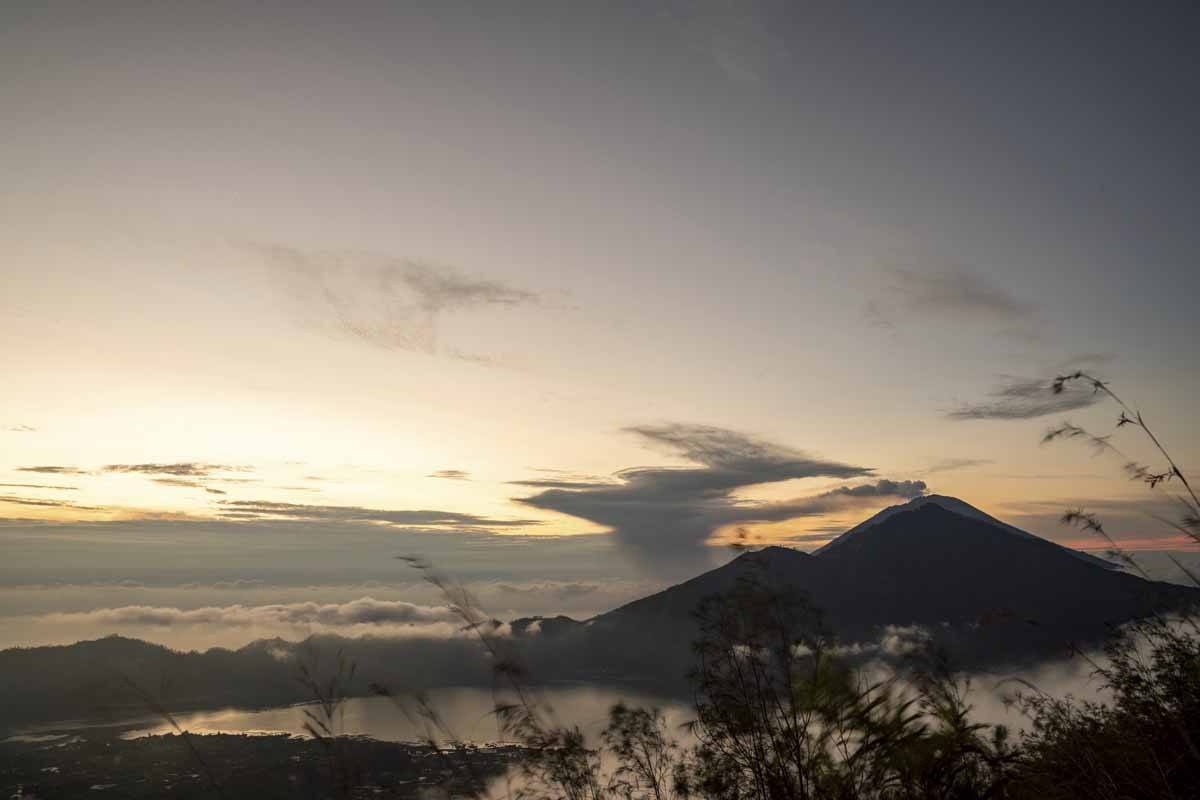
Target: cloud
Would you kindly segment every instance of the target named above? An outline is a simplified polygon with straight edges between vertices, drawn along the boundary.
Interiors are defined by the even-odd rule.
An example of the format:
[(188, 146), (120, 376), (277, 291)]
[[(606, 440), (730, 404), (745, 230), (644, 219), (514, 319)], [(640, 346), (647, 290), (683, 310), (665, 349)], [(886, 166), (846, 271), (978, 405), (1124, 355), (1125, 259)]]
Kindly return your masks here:
[(261, 588), (267, 584), (264, 580), (255, 578), (244, 579), (220, 580), (212, 584), (212, 588), (218, 590), (241, 590)]
[(0, 496), (0, 503), (20, 505), (34, 507), (72, 509), (76, 510), (95, 511), (100, 511), (105, 510), (99, 507), (81, 505), (63, 501), (13, 496), (10, 495), (6, 496)]
[(470, 480), (470, 473), (464, 470), (452, 469), (443, 469), (431, 473), (426, 477), (454, 480)]
[(64, 490), (77, 491), (78, 487), (72, 486), (52, 485), (34, 484), (12, 483), (0, 483), (0, 487), (9, 488), (28, 488), (35, 489)]
[(934, 636), (930, 628), (919, 625), (889, 625), (884, 626), (880, 632), (880, 638), (872, 642), (859, 643), (849, 647), (858, 649), (858, 653), (875, 653), (894, 658), (907, 656), (927, 649)]
[(1030, 419), (1084, 408), (1095, 404), (1105, 399), (1103, 395), (1080, 383), (1068, 383), (1056, 394), (1053, 380), (1033, 379), (1010, 379), (1005, 383), (988, 394), (989, 400), (977, 403), (967, 403), (946, 414), (948, 418), (956, 420), (981, 420), (985, 419), (1018, 420)]
[(553, 476), (548, 478), (538, 478), (508, 481), (509, 485), (523, 486), (530, 488), (555, 489), (581, 489), (600, 488), (615, 485), (615, 480), (599, 476), (549, 468), (529, 468), (533, 471)]
[(83, 475), (92, 474), (87, 471), (75, 467), (61, 466), (30, 466), (28, 467), (18, 467), (16, 471), (44, 474)]
[(591, 595), (599, 590), (600, 586), (596, 583), (576, 582), (552, 582), (517, 586), (510, 583), (504, 583), (496, 584), (495, 588), (498, 593), (513, 595), (533, 595), (537, 596), (550, 595), (562, 598), (571, 598)]
[[(892, 660), (925, 650), (934, 637), (931, 629), (920, 625), (894, 625), (888, 624), (877, 631), (878, 639), (833, 644), (826, 652), (836, 657), (853, 658), (872, 655)], [(812, 652), (806, 645), (795, 645), (796, 655), (805, 656)]]
[(532, 479), (528, 480), (508, 481), (509, 485), (514, 485), (532, 488), (557, 489), (585, 489), (602, 488), (617, 485), (610, 481), (587, 481), (544, 479)]
[(177, 463), (110, 464), (103, 467), (104, 472), (155, 475), (167, 475), (179, 477), (206, 477), (219, 472), (237, 472), (241, 473), (254, 471), (251, 467), (214, 464), (199, 462), (181, 462)]
[(1149, 493), (1143, 496), (1115, 497), (1111, 496), (1097, 497), (1066, 496), (1056, 499), (1016, 501), (1004, 505), (1004, 517), (1018, 527), (1078, 549), (1108, 550), (1110, 542), (1095, 533), (1065, 525), (1062, 518), (1065, 511), (1079, 509), (1096, 514), (1107, 532), (1123, 549), (1194, 549), (1197, 543), (1171, 525), (1180, 521), (1181, 506), (1171, 495)]
[(311, 521), (331, 521), (365, 523), (384, 523), (409, 526), (427, 526), (437, 528), (445, 526), (496, 527), (524, 527), (542, 524), (538, 520), (526, 519), (514, 519), (510, 520), (487, 517), (467, 513), (432, 510), (388, 510), (349, 506), (310, 505), (258, 500), (239, 500), (235, 501), (220, 501), (225, 510), (221, 516), (244, 519), (289, 519)]
[(419, 627), (423, 635), (435, 630), (445, 635), (457, 630), (460, 622), (451, 609), (443, 606), (423, 606), (401, 601), (378, 600), (371, 597), (363, 597), (344, 603), (301, 602), (252, 606), (243, 605), (213, 606), (191, 609), (136, 605), (96, 609), (85, 612), (54, 613), (43, 616), (46, 623), (84, 625), (100, 629), (131, 626), (154, 627), (201, 626), (275, 628), (315, 628), (333, 631), (343, 631), (356, 626), (376, 626), (381, 627), (412, 626)]
[(892, 328), (904, 320), (938, 318), (949, 319), (974, 325), (985, 324), (998, 328), (1001, 333), (1019, 338), (1037, 338), (1040, 325), (1036, 307), (1032, 304), (1022, 300), (982, 275), (961, 269), (937, 270), (919, 270), (895, 268), (884, 272), (888, 278), (883, 293), (867, 302), (866, 315), (869, 323), (877, 327)]
[(925, 470), (925, 474), (933, 474), (988, 465), (994, 463), (991, 459), (949, 458), (937, 462)]
[(439, 344), (438, 323), (444, 315), (488, 308), (509, 308), (541, 302), (538, 294), (496, 281), (467, 276), (452, 268), (408, 259), (340, 253), (311, 253), (283, 246), (259, 246), (255, 248), (283, 280), (304, 323), (385, 349), (410, 351), (487, 363), (488, 359)]
[[(770, 544), (801, 548), (810, 548), (814, 544), (825, 544), (837, 536), (846, 532), (846, 527), (842, 525), (830, 525), (814, 528), (808, 533), (792, 535), (784, 539), (771, 540)], [(763, 543), (757, 542), (755, 546)]]
[(7, 426), (4, 430), (11, 432), (36, 432), (39, 430), (34, 427), (22, 424)]
[(937, 271), (919, 271), (907, 269), (897, 269), (892, 272), (895, 278), (893, 285), (899, 301), (908, 310), (919, 313), (932, 313), (976, 316), (983, 315), (1007, 321), (1030, 319), (1036, 313), (1033, 306), (1017, 299), (1014, 295), (977, 274), (959, 270)]
[(894, 497), (904, 499), (912, 499), (923, 495), (927, 488), (926, 482), (919, 480), (909, 480), (897, 481), (882, 479), (873, 484), (865, 484), (847, 487), (839, 487), (816, 496), (817, 498), (840, 497), (852, 497), (856, 498), (873, 497)]
[(202, 489), (209, 494), (220, 495), (228, 494), (225, 491), (207, 486), (198, 481), (179, 478), (153, 478), (153, 482), (163, 485), (186, 488), (195, 488)]
[(898, 481), (882, 479), (874, 483), (838, 487), (815, 495), (782, 502), (738, 505), (730, 514), (733, 518), (729, 522), (778, 522), (810, 516), (815, 516), (843, 509), (848, 506), (861, 505), (880, 499), (910, 500), (924, 494), (928, 486), (923, 480), (906, 480)]
[(741, 522), (778, 521), (825, 512), (842, 505), (889, 496), (910, 496), (925, 489), (923, 481), (885, 481), (853, 487), (842, 487), (811, 497), (780, 503), (749, 503), (738, 500), (733, 493), (740, 488), (804, 478), (852, 478), (872, 475), (871, 469), (813, 457), (799, 451), (718, 427), (677, 425), (639, 426), (627, 429), (650, 445), (701, 465), (697, 467), (638, 467), (617, 472), (615, 484), (587, 483), (552, 486), (534, 495), (515, 499), (520, 503), (581, 518), (610, 528), (621, 546), (639, 562), (654, 569), (686, 572), (709, 560), (703, 545), (718, 528)]

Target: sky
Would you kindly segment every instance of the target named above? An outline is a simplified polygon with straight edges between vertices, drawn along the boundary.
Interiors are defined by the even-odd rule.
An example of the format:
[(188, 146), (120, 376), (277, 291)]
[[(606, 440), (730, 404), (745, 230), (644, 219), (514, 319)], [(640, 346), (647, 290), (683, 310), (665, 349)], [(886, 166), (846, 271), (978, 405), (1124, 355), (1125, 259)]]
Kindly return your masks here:
[[(394, 555), (420, 552), (471, 583), (498, 613), (596, 613), (729, 558), (728, 542), (815, 547), (877, 510), (929, 491), (957, 496), (1011, 523), (1075, 547), (1099, 543), (1056, 522), (1065, 507), (1094, 508), (1132, 549), (1166, 550), (1184, 543), (1149, 517), (1164, 501), (1123, 477), (1120, 458), (1070, 443), (1039, 446), (1043, 430), (1066, 419), (1107, 434), (1117, 411), (1082, 384), (1052, 396), (1048, 381), (1063, 370), (1087, 369), (1141, 409), (1182, 466), (1200, 462), (1192, 399), (1200, 386), (1196, 364), (1200, 174), (1196, 10), (1183, 5), (744, 3), (5, 3), (0, 12), (0, 175), (0, 496), (0, 645), (75, 638), (145, 616), (119, 609), (257, 608), (234, 639), (282, 629), (274, 605), (437, 602)], [(184, 636), (162, 622), (153, 633), (176, 644), (234, 641), (195, 622)], [(1122, 430), (1128, 457), (1156, 463), (1142, 441)], [(304, 625), (344, 619), (313, 612)]]

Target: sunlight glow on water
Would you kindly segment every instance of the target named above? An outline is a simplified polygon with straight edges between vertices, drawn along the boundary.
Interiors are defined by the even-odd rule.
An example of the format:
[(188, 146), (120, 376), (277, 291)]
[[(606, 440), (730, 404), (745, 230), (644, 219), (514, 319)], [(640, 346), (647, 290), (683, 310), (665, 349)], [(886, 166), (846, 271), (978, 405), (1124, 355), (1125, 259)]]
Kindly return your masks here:
[[(544, 688), (536, 692), (541, 705), (549, 709), (552, 721), (569, 726), (577, 725), (589, 736), (597, 734), (606, 725), (609, 708), (619, 701), (635, 706), (656, 706), (662, 708), (670, 724), (678, 725), (690, 718), (688, 709), (676, 702), (630, 690), (601, 687)], [(404, 742), (425, 741), (429, 738), (428, 725), (416, 713), (416, 705), (412, 698), (369, 697), (347, 699), (335, 719), (335, 730), (340, 734), (369, 736), (378, 740)], [(306, 710), (317, 710), (312, 703), (258, 710), (229, 709), (182, 713), (174, 716), (179, 726), (191, 733), (280, 734), (305, 735)], [(429, 703), (439, 714), (446, 728), (458, 739), (479, 744), (503, 741), (493, 713), (494, 699), (490, 690), (466, 687), (432, 690), (428, 695)], [(166, 721), (126, 732), (124, 739), (172, 733), (172, 728)], [(446, 742), (445, 735), (434, 736), (438, 742)]]

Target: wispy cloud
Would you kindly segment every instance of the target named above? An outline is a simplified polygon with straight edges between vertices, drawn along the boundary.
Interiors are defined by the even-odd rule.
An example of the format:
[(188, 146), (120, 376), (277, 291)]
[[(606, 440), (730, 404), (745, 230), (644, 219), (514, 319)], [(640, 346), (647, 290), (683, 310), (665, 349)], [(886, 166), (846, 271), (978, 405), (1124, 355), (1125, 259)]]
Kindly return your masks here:
[(282, 279), (304, 323), (381, 348), (419, 352), (487, 363), (488, 358), (441, 345), (438, 326), (443, 315), (488, 308), (510, 308), (538, 303), (541, 299), (537, 293), (497, 281), (469, 276), (453, 268), (414, 260), (343, 253), (315, 253), (282, 246), (257, 246), (257, 250)]
[(1084, 384), (1067, 384), (1056, 392), (1053, 380), (1012, 378), (988, 394), (989, 399), (978, 403), (967, 403), (945, 414), (948, 418), (956, 420), (978, 420), (985, 419), (1018, 420), (1030, 419), (1085, 408), (1101, 401), (1103, 396)]
[(930, 270), (895, 268), (884, 271), (882, 291), (866, 303), (866, 315), (869, 323), (878, 327), (892, 328), (915, 319), (949, 319), (966, 324), (987, 326), (1002, 334), (1024, 339), (1038, 338), (1041, 325), (1036, 306), (1018, 297), (981, 274), (960, 269)]
[(531, 471), (551, 476), (546, 478), (536, 478), (508, 481), (509, 485), (521, 486), (531, 488), (554, 489), (588, 489), (614, 485), (617, 482), (610, 478), (560, 469), (546, 468), (530, 468)]
[(533, 488), (556, 489), (586, 489), (601, 488), (616, 485), (613, 481), (606, 481), (542, 479), (529, 479), (525, 480), (508, 481), (509, 485), (513, 485)]
[(223, 495), (228, 494), (223, 490), (208, 486), (198, 481), (181, 478), (152, 478), (153, 482), (163, 485), (184, 488), (192, 488), (201, 489), (210, 494), (219, 495)]
[(796, 450), (722, 428), (676, 424), (657, 426), (639, 426), (627, 429), (646, 443), (700, 465), (696, 467), (637, 467), (618, 472), (614, 483), (563, 481), (525, 481), (517, 483), (545, 489), (534, 496), (515, 498), (520, 503), (589, 520), (612, 530), (619, 544), (637, 560), (658, 569), (690, 570), (707, 560), (704, 544), (719, 528), (741, 522), (779, 521), (823, 513), (843, 505), (888, 496), (913, 496), (925, 490), (923, 481), (879, 481), (870, 484), (842, 487), (813, 496), (780, 503), (745, 503), (733, 495), (740, 488), (804, 478), (852, 478), (872, 475), (872, 469), (814, 457)]
[(57, 485), (35, 484), (13, 483), (0, 483), (0, 487), (7, 488), (20, 488), (37, 489), (56, 490), (77, 491), (79, 487), (71, 486)]
[(949, 458), (938, 461), (923, 471), (926, 475), (973, 468), (993, 464), (993, 460), (987, 459), (957, 458)]
[(1004, 516), (1016, 525), (1060, 542), (1070, 541), (1071, 546), (1095, 549), (1107, 549), (1110, 545), (1104, 538), (1087, 531), (1079, 531), (1063, 523), (1063, 515), (1067, 510), (1080, 509), (1096, 514), (1102, 522), (1106, 531), (1125, 549), (1174, 549), (1195, 548), (1195, 541), (1177, 532), (1171, 524), (1179, 518), (1180, 507), (1172, 496), (1159, 494), (1142, 497), (1101, 497), (1065, 496), (1058, 499), (1016, 501), (1005, 505)]
[(16, 496), (0, 496), (0, 503), (34, 507), (68, 509), (90, 511), (103, 511), (101, 507), (86, 506), (64, 501)]
[(523, 527), (539, 525), (541, 521), (529, 519), (501, 519), (460, 512), (421, 509), (415, 510), (396, 510), (376, 509), (354, 506), (312, 505), (256, 500), (221, 500), (222, 516), (241, 519), (282, 519), (368, 523), (382, 523), (407, 526), (424, 526), (433, 528), (466, 526), (472, 528)]
[(470, 479), (470, 473), (466, 471), (457, 469), (444, 469), (430, 473), (427, 477), (443, 479), (464, 481)]
[(175, 463), (110, 464), (103, 467), (103, 471), (113, 473), (127, 473), (151, 475), (165, 475), (179, 477), (209, 477), (215, 473), (230, 472), (241, 473), (254, 471), (251, 467), (215, 464), (199, 462), (179, 462)]
[(16, 432), (25, 433), (38, 432), (37, 428), (28, 425), (20, 424), (5, 427), (4, 430), (10, 432)]
[(87, 475), (92, 473), (76, 467), (65, 466), (42, 465), (44, 466), (36, 466), (18, 467), (16, 471), (43, 474), (78, 475)]

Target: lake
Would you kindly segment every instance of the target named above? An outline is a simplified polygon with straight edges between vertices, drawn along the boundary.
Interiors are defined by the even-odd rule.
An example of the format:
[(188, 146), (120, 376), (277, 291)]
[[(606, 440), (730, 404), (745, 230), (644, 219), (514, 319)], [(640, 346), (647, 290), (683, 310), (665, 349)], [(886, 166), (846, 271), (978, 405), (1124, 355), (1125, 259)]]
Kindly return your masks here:
[[(610, 707), (619, 701), (632, 706), (653, 706), (661, 708), (669, 724), (673, 729), (691, 719), (691, 710), (681, 702), (632, 690), (595, 686), (572, 686), (535, 689), (540, 708), (548, 709), (548, 717), (561, 725), (578, 726), (591, 738), (604, 729)], [(428, 725), (416, 712), (417, 705), (412, 697), (367, 697), (346, 699), (336, 718), (335, 731), (340, 734), (368, 736), (383, 741), (410, 742), (428, 740)], [(305, 736), (306, 711), (316, 711), (314, 704), (300, 704), (291, 706), (254, 710), (228, 708), (219, 710), (186, 712), (175, 715), (176, 722), (184, 729), (195, 734), (224, 733), (266, 734), (279, 732)], [(459, 740), (480, 744), (505, 741), (498, 730), (493, 710), (494, 700), (491, 690), (471, 687), (457, 687), (428, 691), (426, 696), (448, 730)], [(156, 722), (128, 730), (123, 737), (130, 738), (170, 733), (174, 731), (167, 722)], [(446, 737), (439, 734), (438, 741), (445, 741)]]

